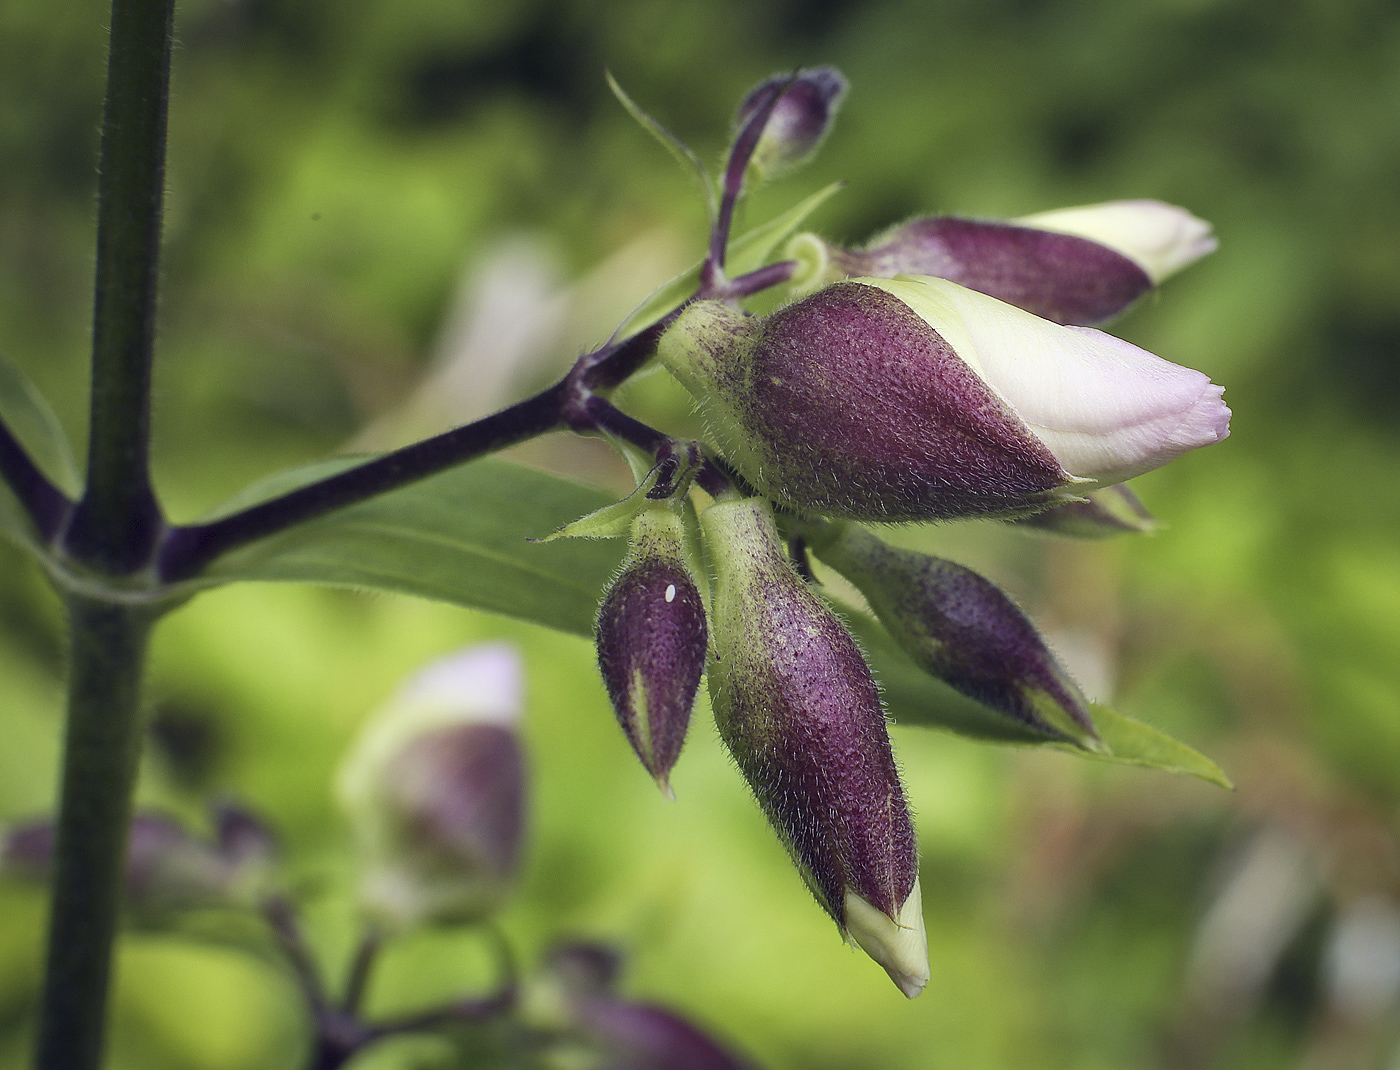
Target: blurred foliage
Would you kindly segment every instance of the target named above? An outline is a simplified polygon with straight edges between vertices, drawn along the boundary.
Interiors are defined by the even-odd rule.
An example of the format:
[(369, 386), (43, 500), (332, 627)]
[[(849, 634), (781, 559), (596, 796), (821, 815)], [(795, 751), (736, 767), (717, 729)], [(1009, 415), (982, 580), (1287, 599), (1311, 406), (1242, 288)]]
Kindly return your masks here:
[[(328, 790), (332, 771), (356, 724), (420, 663), (465, 642), (505, 635), (526, 653), (535, 793), (529, 880), (503, 923), (527, 957), (562, 934), (594, 935), (629, 948), (634, 991), (684, 1010), (772, 1068), (905, 1067), (1369, 1067), (1394, 1064), (1400, 978), (1400, 310), (1400, 8), (1380, 0), (861, 0), (697, 3), (443, 0), (187, 0), (178, 13), (156, 426), (156, 474), (170, 513), (186, 519), (271, 471), (356, 444), (382, 443), (516, 396), (608, 331), (652, 288), (696, 259), (704, 211), (691, 183), (606, 93), (603, 68), (710, 161), (722, 150), (733, 105), (757, 79), (801, 63), (836, 63), (854, 88), (820, 159), (746, 206), (755, 225), (837, 178), (850, 183), (814, 220), (847, 243), (921, 210), (1004, 216), (1120, 197), (1160, 197), (1215, 222), (1222, 249), (1117, 325), (1131, 340), (1228, 385), (1233, 438), (1138, 481), (1165, 532), (1141, 540), (1072, 546), (980, 524), (899, 533), (1000, 578), (1034, 613), (1090, 691), (1220, 759), (1239, 792), (904, 728), (895, 735), (920, 830), (933, 983), (907, 1006), (873, 964), (841, 949), (700, 717), (665, 805), (617, 731), (585, 641), (429, 602), (258, 584), (207, 594), (160, 626), (150, 680), (153, 726), (142, 799), (187, 813), (208, 793), (234, 792), (275, 818), (313, 905), (313, 936), (333, 964), (349, 955), (353, 924), (339, 881), (347, 848)], [(35, 380), (81, 445), (105, 12), (101, 2), (0, 4), (0, 347)], [(228, 948), (134, 934), (122, 944), (111, 1061), (115, 1068), (294, 1067), (302, 1023), (281, 969)], [(60, 609), (18, 551), (0, 546), (0, 820), (51, 806), (62, 665)], [(35, 892), (0, 886), (0, 1066), (23, 1066), (43, 915)], [(371, 1003), (388, 1012), (488, 982), (489, 966), (470, 941), (421, 938), (391, 948)], [(624, 477), (598, 444), (562, 438), (517, 451), (525, 459), (608, 484)], [(629, 389), (634, 403), (679, 429), (689, 410), (657, 375)], [(424, 416), (422, 382), (449, 384), (453, 365), (489, 387)], [(441, 1051), (409, 1045), (365, 1059), (364, 1066), (440, 1066)], [(481, 294), (542, 296), (496, 323)]]

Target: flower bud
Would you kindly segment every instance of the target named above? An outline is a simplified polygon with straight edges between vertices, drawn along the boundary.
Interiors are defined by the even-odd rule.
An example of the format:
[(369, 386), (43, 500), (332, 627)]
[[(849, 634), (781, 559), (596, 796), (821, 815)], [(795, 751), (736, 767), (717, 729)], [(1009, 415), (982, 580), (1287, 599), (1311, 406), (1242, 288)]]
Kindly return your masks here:
[(354, 828), (365, 866), (360, 895), (366, 909), (388, 928), (401, 929), (424, 923), (478, 920), (498, 908), (518, 871), (524, 815), (524, 761), (516, 730), (522, 698), (519, 658), (508, 645), (490, 645), (442, 658), (411, 679), (368, 725), (339, 772), (338, 794)]
[[(250, 885), (263, 875), (271, 859), (270, 855), (254, 858), (197, 837), (175, 820), (160, 813), (144, 812), (134, 815), (129, 830), (123, 882), (124, 905), (142, 922), (158, 922), (176, 911), (233, 905), (245, 899)], [(56, 829), (50, 818), (12, 827), (0, 843), (0, 870), (31, 880), (48, 881), (53, 868)]]
[(929, 978), (918, 881), (915, 837), (891, 749), (877, 688), (862, 655), (845, 627), (789, 566), (768, 504), (760, 498), (718, 502), (700, 516), (717, 575), (712, 601), (712, 659), (708, 679), (717, 723), (722, 738), (818, 902), (847, 934), (876, 960), (909, 998), (918, 994)]
[(1093, 751), (1101, 748), (1084, 696), (1045, 644), (1032, 623), (1001, 589), (972, 570), (930, 555), (894, 548), (852, 524), (831, 524), (807, 534), (808, 544), (819, 557), (846, 577), (859, 589), (878, 618), (901, 648), (922, 668), (971, 698), (1045, 735), (1068, 740)]
[(1038, 213), (1014, 221), (1017, 225), (1083, 237), (1120, 252), (1140, 265), (1155, 285), (1218, 248), (1209, 224), (1182, 208), (1159, 201), (1142, 199), (1115, 201)]
[(1126, 484), (1116, 484), (1086, 494), (1084, 500), (1066, 502), (1032, 515), (1015, 519), (1016, 524), (1057, 535), (1085, 539), (1102, 538), (1129, 533), (1150, 533), (1156, 531), (1157, 523), (1138, 497)]
[(682, 748), (706, 657), (707, 633), (703, 600), (685, 557), (683, 519), (667, 504), (644, 509), (632, 522), (632, 546), (620, 572), (604, 596), (597, 617), (596, 634), (599, 663), (617, 718), (643, 765), (669, 796), (669, 774)]
[(900, 274), (934, 276), (955, 282), (1060, 324), (1090, 326), (1114, 318), (1155, 285), (1216, 248), (1208, 224), (1180, 208), (1154, 201), (1124, 201), (1044, 213), (1011, 221), (989, 221), (950, 217), (921, 217), (887, 231), (861, 250), (847, 250), (808, 232), (792, 239), (784, 255), (800, 264), (791, 284), (797, 293), (807, 293), (841, 279), (861, 276), (891, 279)]
[(1114, 484), (1228, 435), (1229, 411), (1209, 379), (1096, 330), (1058, 325), (943, 279), (903, 277), (840, 282), (764, 318), (747, 317), (718, 302), (696, 302), (685, 311), (661, 340), (657, 355), (695, 396), (724, 455), (757, 490), (799, 514), (888, 521), (945, 519), (976, 515), (1017, 515), (1064, 499), (1061, 489), (1072, 484)]
[(742, 130), (746, 123), (778, 93), (783, 94), (774, 107), (748, 165), (762, 180), (804, 164), (815, 154), (830, 127), (847, 88), (847, 81), (835, 67), (823, 66), (800, 72), (795, 78), (787, 75), (774, 76), (757, 86), (739, 106), (735, 128)]

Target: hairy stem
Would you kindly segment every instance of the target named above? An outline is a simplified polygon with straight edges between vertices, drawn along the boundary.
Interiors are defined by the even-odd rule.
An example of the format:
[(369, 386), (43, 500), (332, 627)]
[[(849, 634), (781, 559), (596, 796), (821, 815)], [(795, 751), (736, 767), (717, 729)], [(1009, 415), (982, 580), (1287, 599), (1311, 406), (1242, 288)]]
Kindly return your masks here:
[(69, 600), (70, 651), (68, 716), (47, 961), (36, 1064), (39, 1070), (94, 1070), (100, 1065), (106, 1000), (133, 789), (141, 751), (140, 684), (151, 617), (128, 608), (74, 597)]
[(107, 83), (100, 162), (90, 430), (86, 489), (73, 515), (64, 543), (73, 557), (110, 576), (136, 572), (148, 562), (160, 530), (160, 513), (149, 479), (150, 384), (155, 321), (163, 194), (173, 0), (113, 0)]

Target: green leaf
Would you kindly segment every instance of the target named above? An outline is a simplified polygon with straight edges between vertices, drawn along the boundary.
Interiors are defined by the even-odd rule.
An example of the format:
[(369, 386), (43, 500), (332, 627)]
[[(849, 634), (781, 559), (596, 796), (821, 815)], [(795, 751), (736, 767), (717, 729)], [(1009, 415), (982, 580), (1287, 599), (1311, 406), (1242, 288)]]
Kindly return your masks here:
[[(600, 594), (619, 564), (626, 546), (613, 541), (567, 540), (546, 544), (529, 542), (611, 502), (610, 494), (501, 460), (487, 459), (462, 466), (227, 554), (192, 583), (198, 586), (242, 580), (291, 581), (399, 592), (474, 607), (590, 636)], [(267, 496), (270, 483), (286, 490), (347, 465), (345, 458), (283, 473), (238, 497), (245, 502)]]
[(14, 364), (0, 355), (0, 415), (40, 469), (53, 483), (70, 496), (77, 496), (81, 486), (78, 470), (66, 436), (54, 413), (36, 387)]
[(662, 124), (643, 110), (624, 90), (609, 71), (605, 70), (605, 77), (610, 90), (632, 117), (650, 134), (687, 170), (696, 176), (703, 193), (707, 209), (707, 218), (713, 222), (717, 209), (713, 183), (708, 173), (692, 149)]
[[(66, 436), (48, 404), (33, 384), (14, 364), (0, 355), (0, 416), (40, 470), (57, 486), (72, 497), (80, 490), (80, 479)], [(28, 515), (4, 483), (0, 480), (0, 536), (5, 536), (34, 551), (39, 551)]]
[[(844, 186), (844, 182), (835, 182), (809, 196), (793, 208), (732, 241), (729, 248), (727, 273), (734, 278), (763, 266), (776, 248), (796, 231), (813, 212)], [(624, 338), (636, 333), (678, 307), (695, 292), (703, 262), (699, 262), (687, 271), (659, 288), (628, 317), (618, 331), (618, 338)]]
[(878, 623), (865, 614), (842, 609), (842, 613), (861, 645), (882, 688), (886, 703), (896, 723), (941, 728), (982, 741), (1006, 745), (1049, 746), (1086, 758), (1188, 774), (1231, 790), (1231, 781), (1213, 761), (1157, 729), (1102, 706), (1092, 706), (1091, 713), (1106, 751), (1099, 754), (1023, 726), (950, 688), (941, 681), (923, 672), (903, 653)]

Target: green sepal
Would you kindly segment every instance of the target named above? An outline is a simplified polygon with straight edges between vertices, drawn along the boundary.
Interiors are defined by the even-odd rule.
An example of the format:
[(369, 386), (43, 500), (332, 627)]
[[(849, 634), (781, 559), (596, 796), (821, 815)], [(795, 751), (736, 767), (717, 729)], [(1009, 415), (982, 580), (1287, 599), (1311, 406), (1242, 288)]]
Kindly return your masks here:
[(713, 220), (717, 214), (716, 200), (713, 183), (708, 173), (693, 150), (657, 120), (642, 109), (623, 89), (609, 70), (605, 70), (605, 78), (610, 89), (624, 109), (686, 169), (695, 175), (703, 192), (707, 211), (707, 218)]
[[(769, 261), (774, 250), (794, 232), (818, 208), (845, 185), (838, 180), (813, 194), (788, 211), (732, 241), (728, 251), (726, 272), (732, 278), (757, 269)], [(665, 316), (690, 298), (698, 287), (702, 262), (697, 262), (694, 266), (654, 291), (624, 322), (617, 332), (617, 338), (626, 338)]]

